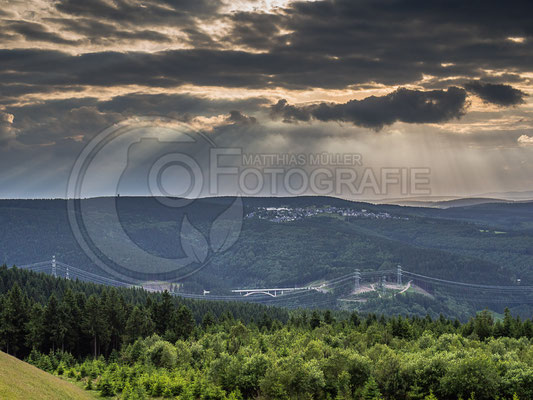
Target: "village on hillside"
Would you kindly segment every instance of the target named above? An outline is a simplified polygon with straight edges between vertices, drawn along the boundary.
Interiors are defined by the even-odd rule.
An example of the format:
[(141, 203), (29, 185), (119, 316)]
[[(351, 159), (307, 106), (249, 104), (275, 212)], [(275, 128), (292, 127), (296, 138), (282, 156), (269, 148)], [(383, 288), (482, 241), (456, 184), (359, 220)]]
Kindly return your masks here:
[(350, 208), (343, 208), (331, 206), (316, 207), (312, 207), (299, 207), (295, 208), (287, 207), (259, 207), (248, 213), (245, 218), (256, 218), (278, 223), (285, 222), (289, 222), (322, 215), (336, 215), (344, 217), (366, 218), (373, 219), (409, 219), (405, 217), (392, 216), (389, 212), (371, 212), (365, 209), (358, 210)]

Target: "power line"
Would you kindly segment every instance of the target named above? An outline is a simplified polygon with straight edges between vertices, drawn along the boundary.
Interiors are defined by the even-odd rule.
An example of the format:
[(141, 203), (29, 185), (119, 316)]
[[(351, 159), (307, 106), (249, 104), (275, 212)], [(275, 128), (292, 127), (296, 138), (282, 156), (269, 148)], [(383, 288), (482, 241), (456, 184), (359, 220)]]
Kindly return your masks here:
[[(442, 279), (404, 270), (400, 266), (395, 270), (369, 271), (351, 273), (327, 280), (314, 286), (305, 286), (300, 290), (293, 291), (269, 298), (261, 295), (241, 296), (237, 295), (211, 294), (206, 295), (182, 292), (173, 292), (172, 294), (181, 297), (195, 299), (226, 301), (244, 301), (269, 305), (277, 305), (286, 304), (286, 306), (309, 306), (330, 303), (334, 300), (318, 300), (308, 298), (318, 292), (326, 293), (353, 284), (355, 277), (357, 285), (360, 280), (379, 277), (383, 280), (385, 276), (395, 275), (397, 282), (401, 282), (402, 275), (408, 276), (417, 281), (425, 282), (437, 287), (455, 288), (463, 291), (448, 290), (446, 294), (452, 297), (474, 302), (482, 302), (533, 303), (533, 286), (515, 286), (479, 284)], [(54, 258), (50, 261), (43, 261), (19, 266), (19, 268), (31, 270), (35, 272), (48, 272), (55, 276), (62, 275), (69, 279), (79, 279), (85, 281), (117, 287), (136, 287), (128, 283), (109, 278), (77, 268), (65, 263), (58, 261)], [(506, 295), (506, 299), (498, 299), (497, 294)], [(142, 289), (152, 291), (146, 287)], [(470, 292), (463, 292), (467, 288)], [(473, 294), (472, 289), (478, 293)], [(528, 294), (532, 296), (528, 298)]]
[(404, 274), (423, 280), (432, 282), (436, 282), (444, 284), (473, 288), (493, 290), (496, 289), (496, 290), (523, 291), (533, 291), (533, 286), (511, 286), (493, 285), (477, 284), (469, 283), (447, 280), (439, 278), (431, 277), (407, 271), (404, 270), (403, 273)]

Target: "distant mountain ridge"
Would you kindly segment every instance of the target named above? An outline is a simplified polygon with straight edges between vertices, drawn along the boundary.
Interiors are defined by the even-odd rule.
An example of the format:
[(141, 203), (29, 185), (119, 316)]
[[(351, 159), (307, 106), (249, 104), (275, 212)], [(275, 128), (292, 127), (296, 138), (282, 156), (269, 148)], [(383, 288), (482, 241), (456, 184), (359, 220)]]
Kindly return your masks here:
[(414, 207), (448, 208), (455, 207), (462, 207), (473, 206), (482, 204), (503, 203), (513, 203), (517, 201), (514, 201), (496, 198), (473, 197), (469, 198), (456, 198), (444, 200), (417, 200), (408, 198), (406, 199), (396, 199), (384, 200), (378, 203), (381, 204), (391, 204)]
[[(409, 271), (439, 278), (471, 283), (513, 285), (518, 278), (526, 285), (533, 285), (533, 202), (503, 202), (440, 208), (414, 207), (356, 202), (330, 197), (304, 197), (243, 198), (245, 219), (237, 242), (226, 251), (214, 254), (207, 265), (197, 273), (180, 282), (183, 292), (202, 294), (205, 289), (215, 295), (227, 295), (232, 289), (247, 288), (304, 286), (353, 274), (357, 268), (363, 272), (394, 269), (399, 264)], [(63, 262), (87, 271), (116, 279), (96, 266), (80, 247), (71, 231), (67, 215), (66, 200), (0, 200), (0, 259), (9, 264), (27, 264), (50, 259), (54, 255)], [(163, 206), (154, 198), (124, 196), (116, 199), (120, 221), (129, 238), (138, 246), (155, 255), (171, 259), (183, 257), (180, 236), (184, 215), (205, 238), (209, 238), (212, 223), (235, 199), (228, 197), (206, 198), (195, 201), (184, 210)], [(80, 201), (97, 223), (109, 217), (101, 205), (110, 199), (94, 198)], [(253, 211), (263, 208), (287, 208), (304, 217), (261, 219), (261, 212), (254, 216)], [(111, 232), (101, 231), (103, 239), (120, 249), (120, 245)], [(332, 212), (304, 212), (300, 210), (316, 207)], [(354, 283), (350, 280), (347, 291)]]
[(533, 191), (529, 192), (512, 192), (490, 193), (474, 196), (465, 197), (457, 196), (430, 196), (414, 197), (390, 198), (373, 201), (373, 203), (380, 204), (386, 204), (416, 207), (447, 208), (456, 207), (461, 207), (492, 203), (512, 203), (533, 202)]

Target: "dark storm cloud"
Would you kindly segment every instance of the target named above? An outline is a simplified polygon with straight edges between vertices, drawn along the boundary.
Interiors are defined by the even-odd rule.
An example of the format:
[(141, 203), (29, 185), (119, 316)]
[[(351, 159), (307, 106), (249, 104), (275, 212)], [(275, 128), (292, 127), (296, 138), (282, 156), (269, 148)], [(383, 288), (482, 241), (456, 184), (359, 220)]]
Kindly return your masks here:
[(0, 32), (0, 39), (8, 41), (6, 40), (9, 40), (16, 39), (16, 35), (12, 33), (2, 32)]
[(348, 122), (358, 126), (376, 129), (380, 129), (386, 125), (390, 125), (396, 122), (417, 123), (431, 123), (444, 122), (464, 115), (466, 106), (466, 90), (456, 87), (450, 87), (446, 91), (440, 90), (429, 91), (425, 92), (401, 88), (387, 95), (379, 97), (373, 96), (360, 100), (352, 100), (343, 104), (333, 104), (323, 103), (315, 105), (300, 107), (288, 105), (286, 100), (281, 100), (271, 108), (271, 114), (273, 118), (283, 118), (285, 122), (298, 121), (308, 121), (312, 119), (323, 121), (333, 121)]
[(90, 53), (76, 56), (56, 51), (38, 50), (0, 50), (0, 78), (2, 82), (34, 84), (65, 85), (72, 84), (110, 86), (132, 84), (160, 87), (172, 87), (188, 83), (202, 85), (241, 87), (264, 87), (269, 85), (267, 73), (276, 72), (297, 75), (299, 68), (296, 64), (296, 59), (290, 56), (277, 58), (268, 54), (252, 54), (236, 51), (192, 50), (179, 50), (154, 53), (131, 52), (127, 53), (112, 52)]
[(247, 116), (239, 111), (229, 111), (237, 109), (255, 113), (269, 102), (264, 98), (251, 98), (239, 100), (209, 99), (186, 94), (157, 94), (153, 95), (141, 94), (128, 94), (104, 101), (89, 97), (84, 98), (60, 100), (49, 100), (34, 104), (8, 107), (9, 113), (0, 113), (0, 143), (5, 139), (12, 139), (14, 130), (18, 131), (17, 140), (22, 143), (30, 145), (58, 142), (66, 138), (80, 137), (84, 140), (91, 137), (111, 125), (130, 116), (143, 115), (168, 115), (183, 121), (190, 121), (195, 115), (210, 116), (230, 113), (227, 119), (229, 123), (245, 125), (255, 123), (255, 118)]
[(351, 85), (362, 85), (374, 82), (387, 85), (403, 85), (420, 80), (424, 74), (432, 74), (439, 80), (446, 80), (446, 74), (477, 77), (486, 75), (477, 66), (449, 68), (419, 62), (414, 59), (394, 61), (371, 59), (354, 55), (335, 60), (324, 54), (303, 54), (296, 52), (264, 53), (251, 53), (239, 51), (208, 49), (172, 50), (153, 53), (135, 52), (100, 52), (72, 55), (58, 51), (32, 50), (0, 50), (0, 79), (3, 83), (24, 84), (114, 86), (131, 84), (158, 87), (174, 87), (184, 84), (251, 88), (282, 87), (290, 89), (305, 89), (315, 87), (341, 89)]
[(80, 99), (50, 100), (34, 104), (12, 107), (8, 107), (9, 112), (14, 115), (13, 128), (18, 130), (17, 141), (27, 145), (34, 145), (58, 143), (67, 138), (91, 136), (97, 133), (102, 129), (122, 119), (121, 115), (117, 113), (104, 113), (97, 109), (97, 99), (91, 98), (78, 98)]
[(86, 40), (93, 44), (112, 45), (114, 40), (129, 40), (131, 44), (137, 40), (160, 42), (168, 42), (175, 39), (161, 32), (165, 28), (177, 29), (189, 37), (182, 39), (191, 43), (195, 46), (209, 47), (216, 46), (212, 39), (197, 27), (199, 21), (215, 17), (222, 3), (217, 0), (186, 0), (154, 1), (148, 0), (141, 2), (134, 0), (120, 0), (112, 2), (101, 0), (89, 0), (85, 1), (69, 0), (60, 0), (55, 5), (56, 9), (62, 13), (60, 18), (56, 17), (47, 20), (57, 22), (64, 28), (74, 33), (84, 35)]
[(280, 15), (269, 13), (236, 13), (230, 17), (233, 28), (230, 35), (226, 39), (237, 43), (244, 44), (250, 47), (258, 49), (268, 49), (273, 47), (277, 44), (281, 44), (289, 35), (280, 34), (281, 27), (286, 23), (285, 18)]
[(255, 124), (257, 123), (257, 119), (255, 117), (251, 117), (244, 114), (237, 110), (232, 110), (229, 115), (227, 119), (228, 122), (236, 124), (242, 124), (244, 125)]
[(76, 41), (63, 38), (59, 34), (49, 31), (44, 25), (37, 23), (25, 21), (4, 21), (3, 28), (8, 31), (22, 35), (26, 40), (33, 41), (38, 41), (49, 42), (59, 44), (75, 44)]
[[(26, 109), (9, 111), (20, 95), (79, 90), (94, 87), (120, 87), (131, 85), (165, 89), (188, 85), (257, 89), (265, 88), (310, 89), (318, 88), (337, 89), (392, 86), (421, 85), (429, 91), (399, 90), (388, 95), (337, 105), (323, 103), (315, 106), (297, 107), (281, 102), (272, 110), (275, 115), (288, 120), (344, 121), (375, 129), (399, 121), (416, 123), (445, 121), (462, 115), (466, 106), (466, 95), (464, 89), (450, 88), (471, 80), (483, 80), (483, 84), (468, 83), (467, 89), (487, 101), (502, 105), (517, 105), (523, 98), (523, 93), (503, 83), (524, 81), (521, 72), (530, 72), (533, 65), (533, 15), (531, 2), (515, 1), (510, 3), (406, 0), (385, 1), (381, 0), (294, 2), (285, 7), (268, 13), (257, 10), (220, 15), (220, 1), (205, 0), (147, 1), (61, 0), (53, 3), (59, 12), (43, 20), (60, 29), (60, 34), (41, 24), (25, 21), (3, 20), (8, 35), (24, 35), (27, 41), (47, 41), (60, 45), (71, 43), (64, 32), (74, 32), (81, 37), (80, 43), (106, 46), (147, 40), (153, 42), (174, 44), (169, 28), (179, 29), (186, 36), (182, 41), (194, 48), (154, 52), (136, 51), (101, 51), (70, 53), (66, 51), (29, 49), (0, 49), (0, 103), (10, 112), (24, 114)], [(193, 96), (153, 95), (139, 93), (115, 97), (110, 101), (84, 100), (81, 105), (73, 99), (70, 110), (57, 103), (44, 102), (50, 114), (42, 116), (43, 120), (82, 106), (85, 113), (130, 115), (148, 113), (190, 115), (213, 115), (239, 109), (240, 114), (229, 115), (236, 122), (247, 121), (245, 116), (265, 106), (265, 99), (243, 100), (242, 104), (219, 103)], [(232, 26), (227, 36), (212, 36), (200, 27), (219, 20)], [(14, 124), (26, 122), (32, 137), (37, 117), (26, 116)], [(522, 37), (526, 39), (511, 41), (508, 37)], [(227, 50), (237, 45), (243, 50)], [(499, 71), (496, 79), (489, 71)]]
[(472, 81), (465, 84), (465, 88), (469, 91), (480, 97), (483, 101), (501, 106), (515, 106), (524, 103), (525, 93), (506, 84), (494, 84)]
[[(289, 48), (298, 51), (318, 51), (330, 54), (352, 54), (360, 49), (371, 49), (370, 55), (395, 56), (404, 52), (406, 57), (425, 57), (427, 62), (435, 55), (446, 50), (474, 44), (490, 43), (494, 39), (505, 39), (509, 37), (533, 35), (532, 19), (533, 5), (530, 1), (515, 1), (503, 2), (495, 0), (465, 2), (461, 0), (440, 1), (410, 0), (385, 1), (381, 0), (338, 0), (336, 1), (295, 2), (285, 9), (281, 19), (278, 15), (270, 18), (284, 32), (291, 32), (284, 36), (291, 42)], [(266, 14), (262, 14), (263, 19), (258, 17), (256, 12), (238, 14), (235, 19), (260, 26), (265, 24)], [(253, 45), (254, 35), (248, 43), (246, 35), (240, 35), (235, 38)], [(272, 45), (280, 43), (273, 38)], [(441, 53), (440, 58), (451, 54)]]
[(182, 0), (156, 1), (116, 0), (112, 3), (104, 0), (61, 0), (56, 3), (56, 8), (67, 15), (94, 18), (100, 20), (113, 21), (128, 25), (163, 24), (169, 24), (180, 22), (180, 18), (186, 18), (190, 16), (213, 15), (221, 5), (220, 1), (212, 0)]
[(14, 138), (14, 130), (13, 123), (14, 115), (6, 113), (0, 111), (0, 147), (5, 146), (8, 142)]
[(180, 30), (187, 35), (187, 42), (191, 45), (200, 48), (219, 48), (220, 44), (215, 41), (210, 35), (202, 31), (195, 26), (188, 26)]
[[(187, 37), (179, 39), (194, 48), (186, 50), (171, 50), (159, 53), (104, 51), (78, 55), (31, 50), (0, 55), (0, 79), (4, 82), (59, 85), (115, 85), (134, 84), (158, 87), (170, 87), (187, 84), (252, 88), (281, 87), (290, 89), (331, 88), (373, 84), (402, 85), (420, 81), (423, 76), (432, 75), (437, 81), (457, 77), (489, 80), (486, 70), (506, 70), (510, 76), (531, 70), (533, 63), (533, 3), (528, 1), (482, 2), (402, 0), (390, 1), (381, 0), (294, 2), (281, 9), (268, 13), (257, 10), (220, 15), (220, 2), (212, 0), (148, 1), (121, 0), (110, 2), (102, 0), (62, 0), (54, 3), (61, 14), (47, 20), (60, 25), (62, 30), (74, 32), (84, 37), (81, 41), (99, 45), (112, 45), (116, 40), (134, 42), (141, 40), (163, 43), (174, 40), (164, 28), (178, 29)], [(19, 21), (20, 26), (13, 26), (32, 40), (66, 41), (58, 32), (49, 32), (41, 25)], [(230, 33), (219, 40), (200, 28), (201, 23), (210, 25), (221, 19), (231, 27)], [(235, 45), (255, 49), (261, 52), (221, 50)], [(523, 43), (512, 42), (508, 37), (525, 37)], [(53, 57), (53, 63), (40, 62)]]
[(377, 60), (369, 60), (356, 57), (347, 58), (341, 62), (333, 62), (325, 55), (309, 56), (294, 53), (250, 53), (243, 51), (226, 51), (210, 49), (175, 50), (152, 53), (136, 52), (111, 52), (87, 53), (78, 56), (56, 51), (33, 50), (0, 50), (0, 80), (5, 83), (32, 84), (114, 86), (132, 84), (156, 87), (173, 87), (185, 84), (250, 88), (283, 87), (291, 89), (306, 89), (312, 87), (335, 88), (344, 88), (348, 85), (370, 82), (379, 82), (387, 84), (404, 84), (422, 78), (422, 71), (413, 64), (412, 67), (398, 70)]
[(87, 18), (78, 18), (74, 19), (62, 18), (49, 18), (48, 21), (59, 24), (62, 28), (85, 36), (88, 42), (95, 44), (105, 44), (119, 39), (126, 40), (145, 40), (155, 42), (168, 42), (172, 39), (166, 35), (156, 31), (148, 29), (142, 29), (124, 30), (111, 23), (107, 23)]
[[(525, 1), (497, 2), (428, 1), (414, 0), (381, 1), (367, 0), (359, 1), (346, 0), (340, 1), (295, 2), (281, 13), (272, 15), (258, 12), (238, 13), (233, 17), (234, 27), (227, 40), (274, 54), (290, 54), (301, 59), (301, 76), (295, 79), (311, 81), (315, 78), (317, 86), (328, 87), (327, 77), (333, 75), (344, 83), (377, 82), (387, 84), (399, 84), (420, 79), (423, 74), (444, 78), (452, 76), (479, 77), (486, 73), (482, 70), (509, 69), (516, 71), (529, 71), (533, 63), (533, 50), (531, 39), (519, 44), (511, 41), (507, 37), (529, 37), (533, 31), (533, 3)], [(306, 64), (312, 56), (322, 59), (325, 55), (330, 57), (321, 69), (315, 69), (313, 63)]]
[[(519, 83), (523, 85), (529, 85), (531, 82), (531, 80), (525, 77), (512, 73), (504, 73), (496, 76), (488, 75), (482, 75), (481, 77), (484, 84), (490, 83), (496, 85), (503, 85), (499, 82), (515, 83)], [(426, 89), (442, 89), (451, 86), (465, 86), (465, 80), (460, 77), (453, 77), (451, 78), (438, 78), (428, 79), (421, 83), (421, 86)]]
[(107, 112), (116, 112), (127, 115), (136, 115), (141, 109), (145, 113), (162, 115), (169, 114), (194, 114), (208, 116), (227, 113), (229, 109), (237, 108), (241, 110), (256, 111), (268, 103), (268, 100), (259, 97), (240, 100), (212, 99), (185, 94), (129, 94), (115, 97), (111, 100), (98, 103), (99, 110)]
[(20, 102), (20, 96), (37, 94), (37, 96), (42, 94), (55, 93), (67, 90), (70, 92), (82, 92), (85, 88), (80, 86), (64, 85), (59, 86), (43, 84), (42, 85), (26, 84), (4, 84), (0, 83), (0, 104), (5, 106)]

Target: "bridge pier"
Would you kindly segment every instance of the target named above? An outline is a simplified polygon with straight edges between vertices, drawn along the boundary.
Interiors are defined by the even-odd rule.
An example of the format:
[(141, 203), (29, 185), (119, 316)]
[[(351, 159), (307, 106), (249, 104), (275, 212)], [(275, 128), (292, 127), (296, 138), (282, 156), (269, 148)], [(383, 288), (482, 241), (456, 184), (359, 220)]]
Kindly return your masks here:
[(52, 265), (52, 275), (55, 277), (57, 277), (57, 270), (56, 261), (56, 257), (57, 256), (53, 255), (52, 260), (51, 267)]
[(402, 284), (402, 269), (401, 265), (398, 265), (397, 268), (397, 284), (401, 286)]

